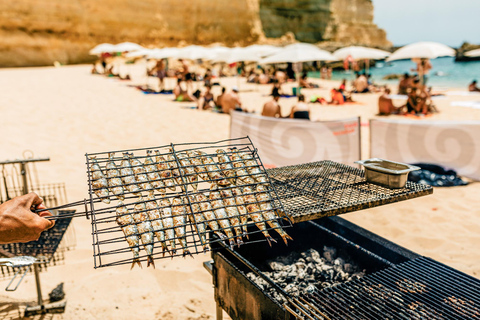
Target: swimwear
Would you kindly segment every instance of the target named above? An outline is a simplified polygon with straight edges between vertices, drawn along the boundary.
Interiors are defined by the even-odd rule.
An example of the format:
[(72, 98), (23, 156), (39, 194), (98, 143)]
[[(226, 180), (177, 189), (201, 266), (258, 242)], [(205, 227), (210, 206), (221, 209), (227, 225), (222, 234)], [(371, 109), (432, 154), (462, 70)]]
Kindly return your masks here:
[(193, 79), (192, 74), (190, 73), (186, 73), (185, 76), (185, 81), (188, 81)]
[(294, 111), (293, 117), (296, 119), (303, 119), (310, 120), (309, 115), (309, 111), (296, 111), (295, 113)]

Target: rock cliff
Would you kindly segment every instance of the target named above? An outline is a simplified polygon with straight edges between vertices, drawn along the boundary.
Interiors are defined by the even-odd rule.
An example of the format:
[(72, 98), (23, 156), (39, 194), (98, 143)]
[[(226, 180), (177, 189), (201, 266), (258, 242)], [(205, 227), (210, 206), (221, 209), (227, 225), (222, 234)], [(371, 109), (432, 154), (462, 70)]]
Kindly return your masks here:
[(363, 44), (383, 47), (389, 45), (385, 33), (373, 24), (373, 7), (370, 0), (184, 0), (144, 0), (140, 1), (128, 0), (69, 0), (23, 0), (7, 1), (0, 1), (0, 66), (20, 66), (51, 65), (55, 60), (64, 63), (79, 63), (91, 61), (92, 57), (88, 55), (88, 50), (96, 44), (104, 42), (116, 43), (126, 41), (136, 42), (146, 46), (177, 45), (181, 43), (209, 44), (215, 42), (221, 42), (228, 45), (244, 45), (265, 41), (265, 37), (279, 37), (292, 30), (297, 40), (312, 42), (324, 41), (341, 44)]

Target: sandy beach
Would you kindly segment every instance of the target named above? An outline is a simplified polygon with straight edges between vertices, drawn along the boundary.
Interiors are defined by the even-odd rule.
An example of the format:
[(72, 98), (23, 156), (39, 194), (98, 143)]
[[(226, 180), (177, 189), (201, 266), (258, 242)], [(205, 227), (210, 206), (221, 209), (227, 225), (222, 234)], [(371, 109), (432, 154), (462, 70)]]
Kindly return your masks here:
[[(229, 115), (191, 109), (196, 103), (173, 102), (173, 95), (146, 95), (130, 85), (145, 84), (144, 67), (140, 64), (122, 67), (122, 72), (132, 73), (132, 82), (90, 74), (91, 65), (12, 69), (0, 69), (0, 110), (2, 117), (0, 132), (3, 137), (1, 145), (1, 159), (21, 158), (24, 150), (31, 150), (37, 157), (50, 157), (52, 161), (36, 165), (40, 179), (44, 183), (65, 182), (69, 201), (83, 200), (87, 195), (85, 153), (158, 146), (172, 142), (214, 141), (229, 138)], [(97, 269), (93, 268), (91, 228), (90, 220), (78, 217), (74, 222), (77, 240), (76, 250), (66, 252), (65, 264), (51, 268), (41, 275), (44, 298), (59, 282), (64, 282), (68, 301), (65, 314), (52, 316), (52, 319), (214, 319), (215, 307), (211, 277), (201, 264), (210, 258), (209, 254), (189, 258), (165, 259), (156, 261), (156, 269), (147, 268), (130, 270), (128, 265)], [(480, 183), (476, 182), (463, 187), (435, 188), (433, 195), (367, 210), (347, 214), (342, 217), (415, 252), (435, 259), (480, 279)], [(359, 103), (342, 106), (330, 106), (312, 105), (312, 118), (316, 120), (331, 120), (361, 115), (363, 158), (368, 158), (369, 142), (368, 120), (376, 117), (378, 94), (353, 95)], [(243, 105), (249, 111), (260, 112), (264, 102), (268, 101), (271, 86), (247, 84), (244, 79), (222, 78), (221, 83), (229, 89), (238, 84)], [(449, 106), (452, 101), (479, 100), (476, 96), (449, 96), (435, 101), (440, 113), (432, 115), (428, 120), (480, 120), (480, 109)], [(4, 307), (36, 300), (34, 277), (29, 274), (16, 292), (0, 292), (0, 316)], [(339, 85), (335, 81), (315, 80), (322, 88), (302, 90), (308, 96), (315, 94), (329, 97), (330, 89)], [(283, 116), (288, 114), (297, 99), (280, 99)], [(6, 319), (16, 319), (19, 313), (10, 311)], [(174, 79), (167, 79), (167, 88), (173, 88)], [(294, 84), (286, 84), (284, 88), (288, 92)], [(221, 89), (215, 86), (213, 91), (216, 96)], [(156, 85), (156, 79), (150, 78), (148, 83)], [(0, 281), (0, 288), (4, 288), (8, 282)], [(405, 119), (401, 115), (390, 119)]]

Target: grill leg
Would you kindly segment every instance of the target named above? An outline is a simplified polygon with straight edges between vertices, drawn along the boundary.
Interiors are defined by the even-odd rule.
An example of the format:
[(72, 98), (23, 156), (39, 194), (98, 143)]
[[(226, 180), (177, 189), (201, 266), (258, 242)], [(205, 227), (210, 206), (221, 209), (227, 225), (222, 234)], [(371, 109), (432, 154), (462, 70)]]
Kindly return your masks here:
[(35, 278), (37, 294), (38, 304), (41, 308), (42, 310), (44, 307), (41, 290), (40, 277), (39, 266), (36, 262), (34, 265)]
[(223, 310), (219, 304), (217, 302), (216, 304), (216, 320), (223, 320)]

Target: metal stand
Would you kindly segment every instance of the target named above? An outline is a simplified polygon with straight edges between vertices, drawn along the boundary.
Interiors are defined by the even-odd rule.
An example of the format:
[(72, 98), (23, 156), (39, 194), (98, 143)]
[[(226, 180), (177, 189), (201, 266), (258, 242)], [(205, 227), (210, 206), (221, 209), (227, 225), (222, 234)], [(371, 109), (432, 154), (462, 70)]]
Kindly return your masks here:
[[(216, 300), (216, 320), (223, 320), (223, 310), (222, 308)], [(204, 268), (211, 274), (209, 275), (213, 275), (213, 260), (208, 260), (210, 261), (205, 261), (203, 264)]]

